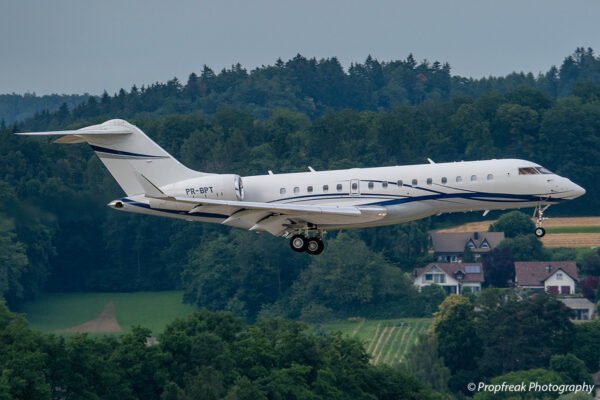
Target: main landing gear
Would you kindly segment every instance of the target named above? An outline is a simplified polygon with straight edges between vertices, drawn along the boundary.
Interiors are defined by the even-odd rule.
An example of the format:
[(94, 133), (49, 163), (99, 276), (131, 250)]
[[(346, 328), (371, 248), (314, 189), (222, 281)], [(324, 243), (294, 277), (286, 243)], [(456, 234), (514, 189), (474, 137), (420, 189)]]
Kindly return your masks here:
[(543, 220), (548, 219), (543, 217), (544, 212), (550, 207), (550, 204), (544, 205), (538, 204), (535, 209), (534, 212), (533, 217), (536, 218), (536, 227), (534, 232), (536, 236), (540, 238), (544, 236), (546, 232), (542, 225), (543, 225)]
[(324, 249), (324, 242), (320, 236), (310, 237), (307, 235), (297, 234), (292, 236), (290, 240), (290, 246), (294, 251), (299, 252), (303, 252), (305, 251), (311, 255), (317, 255), (322, 253)]

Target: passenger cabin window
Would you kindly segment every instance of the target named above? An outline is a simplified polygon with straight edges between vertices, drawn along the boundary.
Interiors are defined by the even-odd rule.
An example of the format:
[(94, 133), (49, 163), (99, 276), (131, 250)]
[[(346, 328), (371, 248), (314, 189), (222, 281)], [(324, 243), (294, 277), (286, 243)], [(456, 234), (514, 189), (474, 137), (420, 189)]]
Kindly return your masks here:
[(444, 184), (448, 183), (447, 182), (447, 178), (446, 177), (442, 177), (441, 179), (441, 183)]
[(431, 185), (433, 181), (432, 178), (427, 178), (427, 181), (426, 181), (428, 185)]
[(327, 192), (329, 191), (329, 187), (328, 185), (324, 185), (323, 188), (323, 192)]
[(383, 182), (382, 183), (382, 188), (386, 189), (388, 187), (388, 183), (389, 182), (385, 181)]
[(494, 178), (493, 174), (488, 174), (487, 176), (487, 180), (490, 181), (494, 179)]
[(280, 188), (280, 195), (282, 195), (286, 194), (286, 189), (284, 188)]
[(477, 181), (477, 176), (476, 175), (472, 175), (471, 177), (471, 181)]
[(368, 182), (368, 187), (369, 189), (373, 189), (374, 187), (374, 183), (372, 182)]
[(357, 190), (358, 188), (358, 183), (354, 182), (353, 182), (351, 186), (352, 186), (352, 190)]
[(403, 182), (402, 180), (398, 180), (397, 183), (398, 187), (402, 187), (403, 186)]
[(538, 170), (536, 168), (530, 167), (523, 167), (525, 168), (520, 168), (518, 169), (519, 175), (535, 175), (539, 174)]
[(417, 185), (418, 184), (418, 180), (417, 179), (413, 179), (412, 181), (412, 185)]
[(342, 184), (337, 184), (336, 189), (339, 193), (340, 192), (342, 191)]
[(459, 183), (461, 183), (463, 179), (462, 178), (461, 176), (457, 176), (456, 178), (456, 182)]
[(314, 192), (313, 191), (313, 186), (308, 186), (307, 188), (307, 192), (310, 193)]
[(294, 187), (293, 191), (295, 194), (299, 193), (300, 189), (299, 187)]

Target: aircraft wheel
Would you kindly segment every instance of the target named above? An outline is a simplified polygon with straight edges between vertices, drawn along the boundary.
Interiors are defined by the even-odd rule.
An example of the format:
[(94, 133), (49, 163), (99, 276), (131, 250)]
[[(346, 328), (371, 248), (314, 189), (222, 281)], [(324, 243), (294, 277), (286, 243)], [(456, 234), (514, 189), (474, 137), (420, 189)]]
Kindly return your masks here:
[(540, 238), (544, 236), (546, 233), (545, 229), (542, 227), (537, 227), (534, 232), (536, 236)]
[(310, 254), (313, 255), (317, 255), (322, 253), (324, 249), (324, 242), (319, 238), (312, 238), (308, 240), (306, 251)]
[(290, 246), (294, 251), (299, 252), (303, 252), (307, 250), (308, 242), (307, 238), (302, 235), (298, 234), (293, 236), (290, 240)]

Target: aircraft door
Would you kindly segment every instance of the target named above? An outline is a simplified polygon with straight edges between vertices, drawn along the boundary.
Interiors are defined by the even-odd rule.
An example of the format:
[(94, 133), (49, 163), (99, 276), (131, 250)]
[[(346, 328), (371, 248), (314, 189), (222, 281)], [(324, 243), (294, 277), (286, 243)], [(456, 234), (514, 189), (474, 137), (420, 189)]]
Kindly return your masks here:
[(350, 182), (350, 195), (353, 196), (358, 196), (360, 193), (360, 181), (357, 179), (352, 179)]

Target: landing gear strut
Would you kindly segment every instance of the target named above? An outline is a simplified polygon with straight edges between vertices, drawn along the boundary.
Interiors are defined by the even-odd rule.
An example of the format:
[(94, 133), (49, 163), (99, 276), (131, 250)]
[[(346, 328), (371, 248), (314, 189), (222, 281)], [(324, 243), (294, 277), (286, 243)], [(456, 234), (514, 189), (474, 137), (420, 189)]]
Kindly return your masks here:
[(534, 232), (536, 236), (540, 238), (544, 236), (546, 232), (542, 225), (543, 225), (543, 220), (547, 219), (543, 217), (544, 212), (550, 207), (550, 204), (544, 205), (538, 204), (535, 209), (534, 212), (533, 217), (536, 218), (536, 227)]
[(303, 252), (305, 251), (311, 255), (317, 255), (322, 253), (324, 249), (324, 243), (322, 238), (322, 234), (320, 231), (318, 236), (310, 237), (308, 236), (308, 232), (305, 234), (296, 234), (291, 237), (290, 242), (290, 246), (294, 251), (299, 252)]

